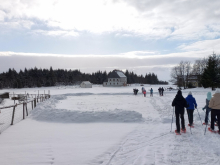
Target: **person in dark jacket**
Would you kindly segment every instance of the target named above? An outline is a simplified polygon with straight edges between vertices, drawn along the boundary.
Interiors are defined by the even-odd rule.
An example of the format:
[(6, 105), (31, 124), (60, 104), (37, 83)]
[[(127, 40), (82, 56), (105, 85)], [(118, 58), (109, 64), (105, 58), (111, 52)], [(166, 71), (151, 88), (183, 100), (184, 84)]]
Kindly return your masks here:
[(186, 99), (188, 106), (187, 111), (189, 123), (188, 125), (191, 127), (193, 127), (193, 113), (195, 109), (196, 107), (197, 109), (197, 104), (195, 99), (192, 95), (192, 92), (189, 92), (188, 97), (187, 95)]
[(181, 125), (182, 129), (181, 130), (182, 132), (186, 132), (185, 124), (184, 115), (184, 110), (186, 109), (183, 109), (188, 107), (187, 103), (185, 99), (182, 95), (182, 93), (179, 89), (177, 93), (177, 94), (172, 103), (173, 104), (171, 105), (175, 107), (176, 123), (177, 130), (175, 132), (178, 134), (180, 134), (180, 125), (179, 118), (181, 118)]
[(208, 92), (207, 95), (205, 108), (204, 106), (203, 110), (207, 109), (206, 110), (205, 122), (202, 124), (207, 125), (208, 125), (208, 117), (211, 110), (212, 109), (208, 107), (209, 105), (209, 103), (212, 97), (211, 92)]
[(161, 95), (161, 88), (159, 86), (158, 90), (160, 97)]
[(164, 88), (162, 86), (161, 91), (161, 96), (163, 96)]

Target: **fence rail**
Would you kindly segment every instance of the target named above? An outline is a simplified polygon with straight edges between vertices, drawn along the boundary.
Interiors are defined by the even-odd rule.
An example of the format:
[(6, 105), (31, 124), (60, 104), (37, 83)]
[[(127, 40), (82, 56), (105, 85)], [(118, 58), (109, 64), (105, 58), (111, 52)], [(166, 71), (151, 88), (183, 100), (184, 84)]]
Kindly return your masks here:
[[(26, 118), (30, 112), (32, 110), (36, 107), (37, 103), (42, 102), (50, 98), (50, 95), (48, 94), (37, 94), (39, 95), (33, 94), (29, 94), (29, 96), (36, 96), (31, 99), (32, 100), (27, 100), (27, 96), (26, 99), (21, 103), (19, 103), (7, 106), (1, 107), (0, 108), (0, 133), (2, 132), (6, 129), (11, 125), (13, 125)], [(16, 96), (23, 95), (25, 94), (10, 94), (11, 98)]]

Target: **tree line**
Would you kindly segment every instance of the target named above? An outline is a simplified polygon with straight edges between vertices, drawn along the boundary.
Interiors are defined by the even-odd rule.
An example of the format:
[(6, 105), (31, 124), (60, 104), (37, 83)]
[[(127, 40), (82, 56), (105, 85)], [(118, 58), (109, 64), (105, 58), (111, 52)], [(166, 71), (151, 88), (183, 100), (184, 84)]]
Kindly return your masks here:
[(172, 68), (171, 73), (171, 80), (169, 80), (178, 86), (178, 87), (191, 88), (197, 86), (206, 88), (211, 87), (213, 91), (214, 89), (215, 88), (220, 87), (220, 55), (217, 55), (213, 52), (214, 53), (206, 58), (196, 60), (192, 65), (190, 61), (182, 61), (176, 66)]
[[(35, 87), (44, 87), (60, 85), (72, 85), (79, 84), (83, 81), (89, 81), (94, 84), (103, 84), (104, 80), (106, 80), (110, 71), (108, 74), (105, 70), (104, 72), (100, 71), (91, 74), (85, 73), (83, 73), (79, 70), (75, 70), (57, 69), (53, 70), (53, 68), (47, 69), (39, 69), (36, 67), (34, 68), (21, 70), (18, 72), (15, 70), (10, 68), (7, 72), (4, 72), (0, 74), (0, 89), (3, 88), (14, 88)], [(156, 74), (152, 73), (146, 74), (145, 76), (139, 75), (136, 74), (127, 70), (126, 70), (125, 74), (127, 77), (127, 82), (128, 84), (137, 83), (158, 84), (168, 84), (168, 82), (164, 81), (159, 81)]]

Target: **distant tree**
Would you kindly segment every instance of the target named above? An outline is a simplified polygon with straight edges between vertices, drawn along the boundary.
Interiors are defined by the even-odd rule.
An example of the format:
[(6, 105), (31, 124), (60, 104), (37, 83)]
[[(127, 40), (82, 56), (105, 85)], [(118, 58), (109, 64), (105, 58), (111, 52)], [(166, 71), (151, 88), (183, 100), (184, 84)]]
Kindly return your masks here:
[(209, 56), (206, 66), (206, 69), (205, 67), (204, 72), (201, 77), (201, 84), (206, 88), (211, 87), (213, 91), (214, 89), (215, 88), (220, 86), (220, 60), (218, 55), (217, 57), (217, 55), (213, 53), (211, 56)]

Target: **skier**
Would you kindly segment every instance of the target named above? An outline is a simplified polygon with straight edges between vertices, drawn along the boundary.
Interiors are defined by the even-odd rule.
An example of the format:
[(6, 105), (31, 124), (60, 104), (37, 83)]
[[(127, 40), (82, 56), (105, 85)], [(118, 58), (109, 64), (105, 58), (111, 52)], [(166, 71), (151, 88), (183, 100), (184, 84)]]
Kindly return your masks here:
[(211, 92), (208, 92), (207, 94), (206, 103), (205, 107), (201, 109), (205, 110), (206, 108), (206, 111), (205, 122), (202, 124), (207, 125), (208, 125), (208, 120), (209, 112), (212, 110), (208, 107), (209, 105), (209, 103), (212, 97)]
[(209, 103), (209, 108), (211, 108), (211, 127), (208, 128), (209, 131), (214, 132), (215, 132), (214, 129), (214, 122), (216, 115), (218, 119), (218, 125), (219, 129), (218, 133), (220, 134), (220, 90), (218, 89), (217, 88), (216, 92), (211, 99)]
[(184, 113), (184, 107), (186, 108), (188, 107), (187, 103), (185, 99), (182, 95), (182, 93), (179, 89), (177, 93), (177, 94), (172, 103), (172, 106), (175, 106), (176, 123), (177, 130), (175, 130), (175, 132), (177, 135), (181, 135), (180, 132), (180, 125), (179, 118), (181, 118), (181, 128), (182, 126), (181, 132), (184, 132), (185, 134), (186, 130), (185, 126)]
[(163, 95), (164, 90), (162, 86), (161, 91), (161, 96), (163, 96)]
[(189, 105), (187, 109), (187, 111), (189, 123), (188, 125), (191, 127), (193, 127), (193, 113), (195, 109), (196, 107), (197, 109), (197, 104), (195, 99), (192, 95), (192, 94), (191, 90), (186, 98), (187, 104)]
[(153, 97), (153, 89), (151, 87), (150, 92), (150, 96)]

